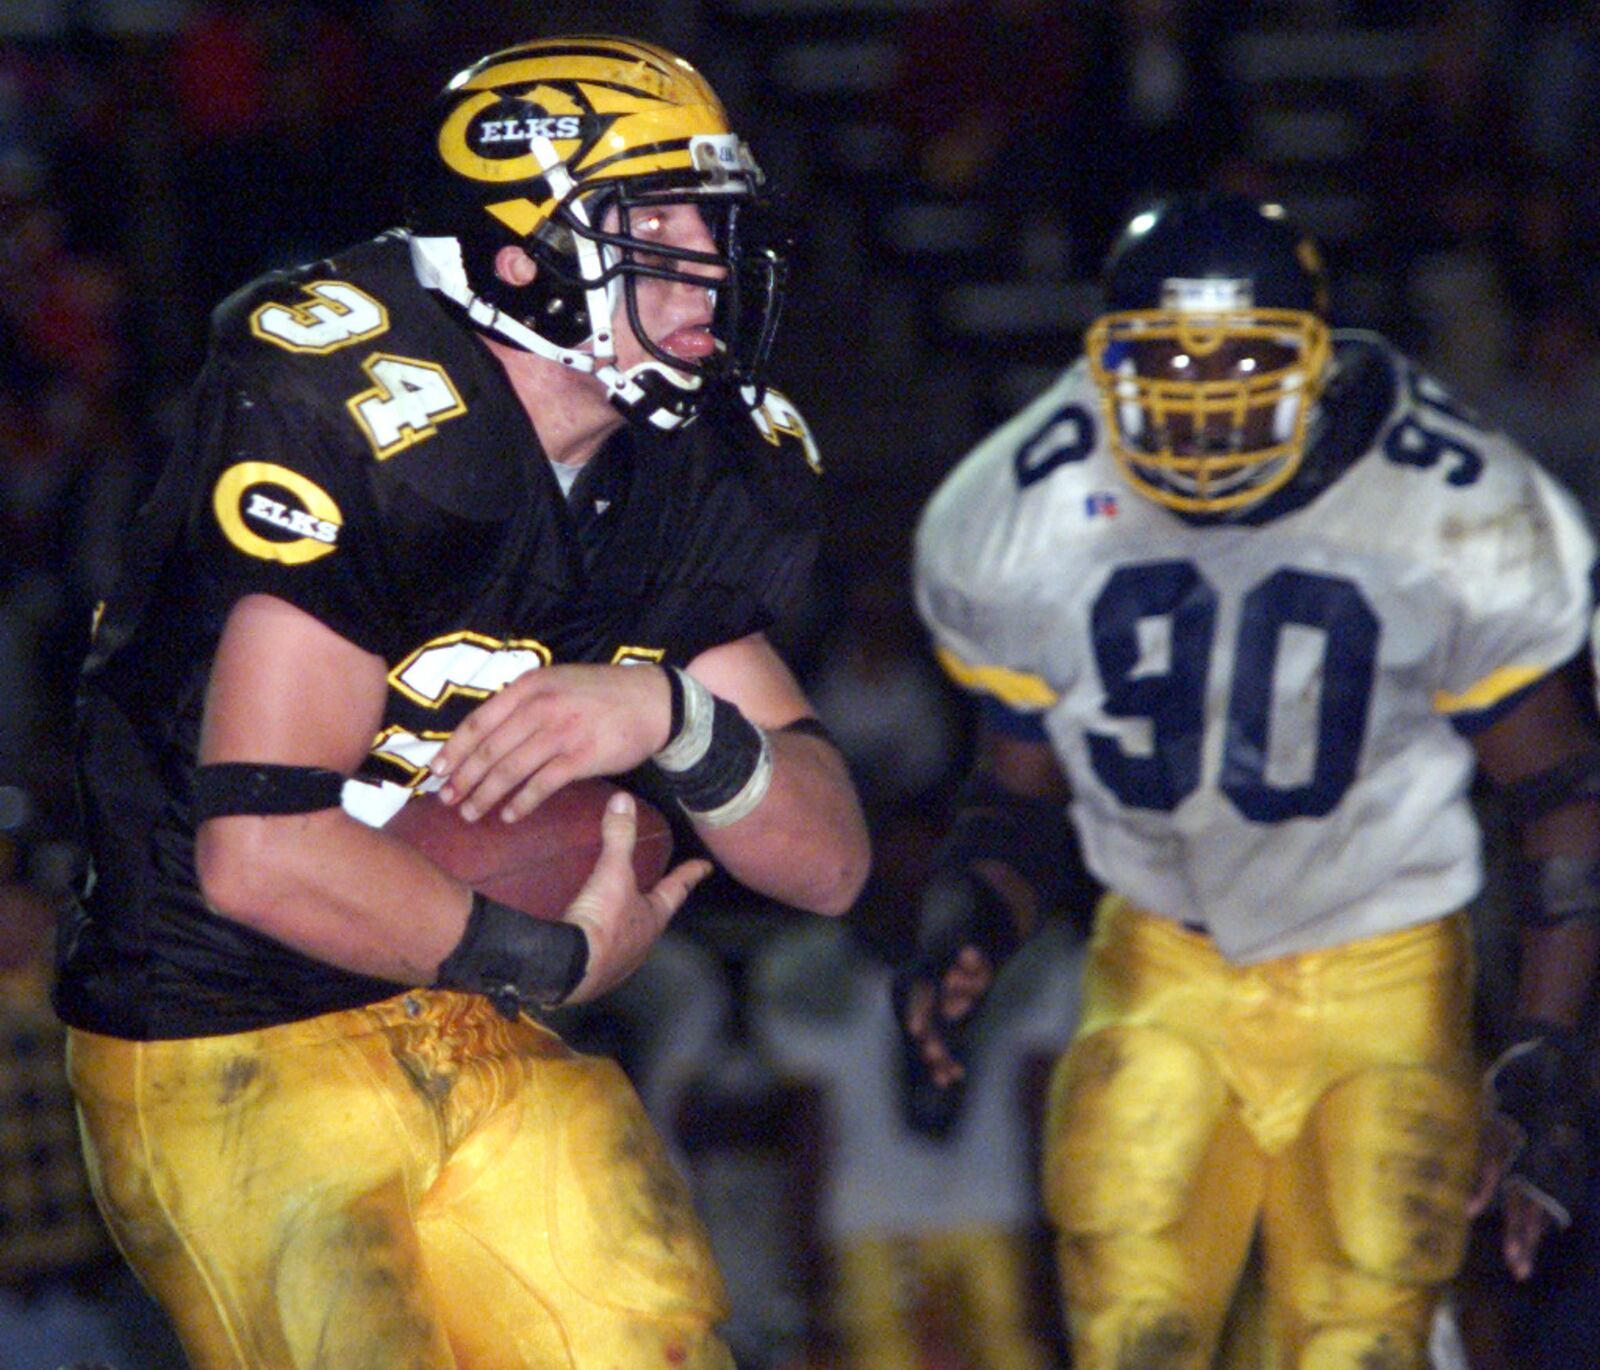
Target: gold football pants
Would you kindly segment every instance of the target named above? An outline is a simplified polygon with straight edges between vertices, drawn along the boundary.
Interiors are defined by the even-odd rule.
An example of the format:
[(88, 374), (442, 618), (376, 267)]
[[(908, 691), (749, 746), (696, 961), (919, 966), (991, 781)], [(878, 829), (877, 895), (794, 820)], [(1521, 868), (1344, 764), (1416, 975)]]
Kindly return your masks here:
[(620, 1069), (611, 1061), (579, 1055), (531, 1019), (507, 1023), (479, 996), (417, 990), (376, 1005), (263, 1030), (218, 1037), (136, 1043), (75, 1031), (70, 1035), (68, 1065), (97, 1202), (123, 1253), (171, 1317), (194, 1366), (344, 1370), (573, 1370), (657, 1366), (670, 1370), (731, 1370), (732, 1360), (711, 1327), (726, 1314), (724, 1289), (683, 1183)]
[(1208, 1365), (1258, 1221), (1262, 1240), (1266, 1325), (1280, 1370), (1422, 1370), (1434, 1304), (1462, 1258), (1477, 1141), (1478, 1093), (1469, 1037), (1471, 952), (1461, 915), (1345, 946), (1242, 967), (1229, 962), (1203, 937), (1111, 897), (1102, 902), (1085, 982), (1085, 1011), (1074, 1041), (1054, 1070), (1046, 1116), (1044, 1199), (1057, 1233), (1060, 1274), (1077, 1370), (1198, 1370)]
[(1034, 1331), (1030, 1306), (1031, 1272), (1026, 1245), (1018, 1235), (996, 1228), (979, 1227), (904, 1236), (859, 1236), (834, 1251), (834, 1318), (844, 1348), (840, 1363), (844, 1370), (921, 1370), (925, 1363), (922, 1328), (931, 1318), (961, 1347), (974, 1370), (1045, 1370), (1049, 1358)]

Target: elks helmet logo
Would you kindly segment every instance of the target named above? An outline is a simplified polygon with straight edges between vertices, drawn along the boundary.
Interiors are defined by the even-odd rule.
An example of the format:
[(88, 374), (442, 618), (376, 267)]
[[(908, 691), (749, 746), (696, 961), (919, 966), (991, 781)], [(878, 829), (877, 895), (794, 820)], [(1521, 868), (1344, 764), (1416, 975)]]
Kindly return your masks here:
[(296, 566), (335, 552), (342, 523), (341, 511), (333, 498), (308, 478), (287, 468), (272, 463), (249, 461), (230, 466), (219, 478), (213, 492), (213, 512), (225, 536), (234, 547), (252, 557)]
[[(756, 173), (742, 158), (718, 100), (696, 72), (678, 63), (654, 70), (662, 59), (640, 45), (602, 44), (593, 50), (533, 49), (520, 57), (515, 49), (467, 78), (461, 86), (466, 95), (440, 126), (437, 147), (442, 161), (456, 173), (478, 183), (507, 186), (507, 199), (483, 207), (514, 232), (526, 237), (545, 221), (572, 187), (664, 172)], [(559, 166), (560, 183), (552, 183), (550, 172)]]

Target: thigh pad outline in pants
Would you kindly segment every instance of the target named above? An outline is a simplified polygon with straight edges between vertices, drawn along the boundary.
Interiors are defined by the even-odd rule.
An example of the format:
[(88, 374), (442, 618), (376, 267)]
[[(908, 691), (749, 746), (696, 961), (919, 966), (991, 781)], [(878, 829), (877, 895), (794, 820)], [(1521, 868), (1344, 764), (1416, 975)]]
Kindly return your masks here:
[(507, 1111), (464, 1143), (420, 1209), (418, 1229), (448, 1306), (469, 1311), (451, 1319), (451, 1335), (464, 1364), (494, 1365), (496, 1354), (533, 1337), (530, 1296), (543, 1308), (541, 1338), (560, 1342), (567, 1360), (527, 1359), (526, 1364), (722, 1366), (731, 1362), (710, 1329), (727, 1314), (726, 1296), (703, 1226), (693, 1212), (687, 1188), (622, 1070), (609, 1060), (577, 1056), (537, 1063), (518, 1109)]
[(1176, 1223), (1188, 1209), (1196, 1179), (1226, 1109), (1226, 1088), (1205, 1052), (1175, 1033), (1150, 1027), (1109, 1027), (1074, 1041), (1054, 1072), (1047, 1111), (1044, 1186), (1049, 1217), (1061, 1231), (1075, 1235), (1154, 1234)]
[(228, 1036), (138, 1044), (74, 1033), (69, 1058), (97, 1199), (123, 1253), (169, 1314), (195, 1367), (347, 1367), (351, 1370), (451, 1365), (445, 1331), (430, 1298), (406, 1198), (431, 1178), (426, 1156), (435, 1135), (426, 1109), (399, 1088), (382, 1095), (372, 1087), (387, 1053), (380, 1034), (312, 1043), (301, 1039), (311, 1027)]
[(1373, 1069), (1347, 1079), (1328, 1092), (1316, 1108), (1313, 1124), (1335, 1241), (1352, 1264), (1366, 1273), (1405, 1284), (1438, 1285), (1452, 1278), (1461, 1261), (1469, 1225), (1466, 1209), (1473, 1185), (1479, 1113), (1475, 1090), (1466, 1082), (1440, 1072), (1416, 1067)]
[[(439, 1007), (474, 1052), (462, 1070), (429, 1026), (393, 1004), (231, 1038), (140, 1044), (77, 1035), (73, 1071), (98, 1198), (129, 1260), (178, 1321), (188, 1355), (197, 1366), (460, 1367), (464, 1370), (665, 1364), (677, 1370), (725, 1370), (732, 1365), (711, 1327), (726, 1311), (720, 1280), (686, 1190), (625, 1078), (613, 1063), (574, 1056), (541, 1027), (505, 1022), (452, 1001)], [(419, 1088), (418, 1054), (400, 1047), (426, 1047), (453, 1066), (427, 1078), (450, 1082), (447, 1089)]]
[(1344, 1370), (1360, 1365), (1380, 1370), (1424, 1370), (1436, 1296), (1457, 1268), (1468, 1227), (1466, 1209), (1476, 1150), (1476, 1090), (1468, 1081), (1420, 1066), (1374, 1066), (1332, 1086), (1317, 1105), (1301, 1142), (1280, 1158), (1273, 1173), (1265, 1224), (1269, 1283), (1279, 1357), (1299, 1370)]

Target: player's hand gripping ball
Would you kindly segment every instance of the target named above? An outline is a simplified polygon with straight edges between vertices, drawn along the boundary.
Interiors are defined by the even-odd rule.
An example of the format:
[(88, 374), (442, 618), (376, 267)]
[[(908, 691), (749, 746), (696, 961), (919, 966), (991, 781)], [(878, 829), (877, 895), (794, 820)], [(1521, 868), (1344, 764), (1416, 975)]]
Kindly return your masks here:
[[(384, 829), (423, 853), (448, 872), (488, 896), (538, 918), (557, 921), (591, 873), (601, 851), (601, 821), (607, 802), (617, 787), (599, 778), (574, 781), (548, 797), (529, 815), (511, 824), (502, 820), (497, 809), (470, 823), (432, 795), (416, 795), (388, 821)], [(666, 872), (672, 853), (672, 832), (659, 810), (636, 795), (637, 834), (632, 858), (639, 888), (648, 891)]]

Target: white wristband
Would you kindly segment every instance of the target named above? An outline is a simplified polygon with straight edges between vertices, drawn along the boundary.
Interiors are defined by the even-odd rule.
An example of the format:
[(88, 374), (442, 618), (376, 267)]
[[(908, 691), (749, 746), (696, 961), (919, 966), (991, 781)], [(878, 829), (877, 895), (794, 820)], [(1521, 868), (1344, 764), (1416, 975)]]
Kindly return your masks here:
[(723, 827), (738, 821), (760, 804), (771, 784), (773, 769), (770, 741), (763, 730), (748, 720), (732, 702), (718, 698), (686, 672), (667, 666), (675, 695), (674, 714), (679, 723), (674, 734), (652, 759), (683, 810), (698, 826)]

